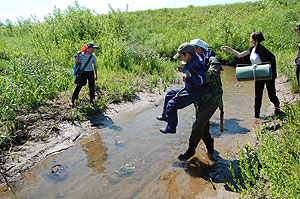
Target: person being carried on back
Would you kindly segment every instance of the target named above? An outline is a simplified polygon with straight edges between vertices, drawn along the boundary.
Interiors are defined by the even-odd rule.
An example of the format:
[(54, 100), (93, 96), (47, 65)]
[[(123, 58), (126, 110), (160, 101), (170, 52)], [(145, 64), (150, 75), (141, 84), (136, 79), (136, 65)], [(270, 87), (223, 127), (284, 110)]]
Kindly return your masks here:
[[(221, 75), (220, 73), (222, 69), (221, 65), (215, 56), (217, 54), (211, 49), (209, 49), (208, 44), (204, 41), (200, 39), (194, 39), (189, 42), (195, 46), (195, 52), (199, 57), (203, 58), (205, 62), (208, 69), (205, 74), (206, 74), (206, 80), (203, 91), (199, 100), (195, 103), (196, 115), (196, 119), (192, 126), (191, 134), (189, 140), (189, 146), (188, 150), (184, 153), (180, 154), (178, 157), (179, 160), (187, 160), (194, 156), (197, 147), (201, 139), (202, 139), (207, 149), (208, 158), (212, 158), (214, 150), (214, 140), (210, 133), (210, 120), (213, 115), (218, 108), (220, 109), (220, 119), (222, 122), (223, 112), (223, 102), (222, 98), (223, 94)], [(221, 132), (222, 130), (222, 124), (221, 126)]]
[(79, 65), (81, 71), (82, 69), (83, 71), (84, 72), (80, 75), (79, 80), (75, 89), (73, 93), (72, 98), (70, 102), (70, 106), (74, 106), (74, 103), (77, 98), (78, 100), (78, 96), (82, 87), (86, 85), (88, 79), (89, 86), (89, 90), (90, 102), (93, 106), (95, 98), (95, 80), (97, 80), (98, 79), (97, 74), (96, 59), (94, 53), (95, 49), (96, 49), (100, 48), (94, 44), (95, 43), (90, 42), (86, 45), (86, 49), (81, 50), (78, 54), (76, 58), (76, 65)]
[(205, 72), (206, 70), (206, 66), (203, 60), (196, 55), (194, 51), (194, 46), (187, 42), (180, 45), (178, 49), (177, 53), (173, 58), (177, 60), (180, 60), (186, 63), (186, 64), (180, 66), (183, 66), (183, 71), (187, 74), (182, 78), (185, 83), (185, 87), (172, 89), (167, 91), (165, 98), (162, 114), (161, 116), (157, 116), (156, 118), (161, 121), (166, 121), (167, 125), (165, 129), (160, 129), (161, 132), (165, 134), (169, 133), (173, 134), (176, 133), (176, 127), (178, 123), (178, 119), (177, 110), (185, 107), (195, 102), (200, 98), (202, 90), (202, 86), (206, 80)]

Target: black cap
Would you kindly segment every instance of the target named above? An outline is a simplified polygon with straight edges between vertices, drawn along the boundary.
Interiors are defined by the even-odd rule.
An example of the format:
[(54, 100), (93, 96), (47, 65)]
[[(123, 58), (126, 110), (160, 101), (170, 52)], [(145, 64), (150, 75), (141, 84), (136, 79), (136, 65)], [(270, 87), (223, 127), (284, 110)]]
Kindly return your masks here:
[(87, 47), (90, 47), (98, 49), (99, 47), (94, 44), (95, 43), (89, 42), (87, 45)]

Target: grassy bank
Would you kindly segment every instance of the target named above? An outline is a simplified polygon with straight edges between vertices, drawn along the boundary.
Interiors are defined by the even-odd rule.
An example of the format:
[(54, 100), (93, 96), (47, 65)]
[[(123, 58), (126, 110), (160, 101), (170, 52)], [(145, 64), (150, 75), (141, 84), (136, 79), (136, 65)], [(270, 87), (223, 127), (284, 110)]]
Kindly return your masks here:
[[(292, 79), (293, 90), (297, 91), (297, 86), (294, 71), (294, 59), (297, 53), (297, 43), (298, 39), (293, 29), (300, 20), (298, 8), (300, 4), (298, 0), (266, 0), (253, 3), (248, 3), (202, 7), (193, 7), (173, 9), (163, 9), (132, 12), (113, 10), (108, 15), (99, 15), (88, 9), (82, 7), (76, 2), (65, 10), (54, 9), (42, 22), (33, 19), (21, 19), (15, 24), (8, 21), (0, 29), (0, 148), (9, 143), (14, 143), (18, 131), (24, 128), (16, 118), (34, 112), (41, 106), (45, 105), (48, 100), (56, 99), (60, 92), (71, 93), (75, 86), (73, 82), (73, 55), (85, 44), (89, 41), (94, 42), (101, 47), (96, 52), (99, 81), (96, 82), (97, 95), (96, 100), (97, 107), (101, 110), (111, 103), (133, 99), (137, 91), (146, 88), (151, 91), (159, 84), (166, 88), (168, 84), (178, 80), (175, 71), (176, 63), (169, 61), (181, 43), (200, 37), (213, 47), (222, 63), (231, 64), (245, 61), (236, 58), (227, 52), (219, 50), (222, 45), (228, 45), (242, 52), (249, 47), (249, 37), (252, 31), (262, 31), (266, 40), (262, 43), (276, 55), (278, 71), (287, 75)], [(246, 179), (248, 172), (253, 173), (253, 179), (268, 179), (270, 186), (281, 181), (271, 181), (272, 176), (267, 175), (275, 172), (270, 169), (262, 169), (261, 164), (268, 164), (267, 168), (281, 168), (276, 164), (278, 155), (282, 151), (276, 151), (278, 146), (290, 152), (290, 137), (282, 136), (279, 140), (280, 131), (274, 135), (274, 131), (269, 129), (260, 133), (261, 138), (274, 139), (284, 145), (266, 143), (261, 139), (261, 148), (254, 149), (249, 146), (249, 150), (256, 150), (252, 154), (258, 154), (263, 152), (274, 153), (273, 161), (274, 165), (268, 162), (252, 161), (253, 157), (241, 152), (241, 170), (244, 177), (244, 185), (240, 187), (239, 191), (246, 194), (254, 194), (259, 189), (255, 182)], [(295, 183), (293, 193), (300, 188), (295, 179), (295, 173), (282, 169), (282, 173), (278, 177), (283, 176), (285, 181), (291, 180)], [(295, 126), (285, 125), (284, 135), (291, 134), (294, 145), (298, 147), (299, 139), (295, 132)], [(288, 116), (281, 122), (293, 123), (288, 118), (300, 112), (299, 108), (290, 107), (287, 112)], [(289, 168), (297, 168), (299, 161), (295, 158)], [(87, 114), (89, 107), (83, 108), (81, 106), (78, 113)], [(278, 198), (288, 198), (290, 192), (282, 195)], [(273, 196), (269, 190), (265, 192), (266, 197)], [(86, 97), (82, 94), (79, 99), (84, 102)], [(70, 114), (69, 119), (74, 120), (75, 116)], [(266, 149), (270, 145), (275, 149)], [(295, 152), (294, 156), (298, 158), (299, 154)], [(275, 192), (282, 193), (274, 188)]]
[(236, 187), (231, 186), (233, 190), (240, 193), (243, 198), (264, 198), (288, 198), (295, 199), (300, 197), (300, 184), (299, 180), (300, 166), (299, 162), (300, 160), (299, 150), (300, 140), (300, 107), (299, 104), (293, 107), (289, 106), (285, 107), (286, 117), (281, 120), (274, 120), (271, 126), (266, 126), (261, 130), (256, 133), (260, 144), (253, 146), (248, 144), (242, 148), (239, 145), (239, 149), (241, 176), (235, 176)]

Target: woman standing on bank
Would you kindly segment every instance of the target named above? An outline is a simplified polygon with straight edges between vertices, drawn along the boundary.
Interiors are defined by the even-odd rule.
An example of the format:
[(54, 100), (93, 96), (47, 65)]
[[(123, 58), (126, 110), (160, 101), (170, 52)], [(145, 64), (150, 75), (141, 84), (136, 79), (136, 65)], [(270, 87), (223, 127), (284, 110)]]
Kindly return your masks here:
[(236, 56), (240, 58), (240, 57), (244, 57), (248, 55), (250, 55), (250, 60), (252, 64), (259, 64), (263, 62), (271, 62), (272, 74), (272, 79), (270, 80), (259, 80), (255, 81), (255, 106), (254, 104), (255, 112), (255, 118), (259, 118), (260, 114), (260, 108), (261, 108), (264, 85), (266, 85), (268, 93), (269, 100), (274, 104), (275, 108), (274, 114), (278, 114), (280, 113), (280, 109), (279, 107), (280, 103), (278, 98), (276, 95), (275, 80), (277, 76), (276, 67), (276, 60), (274, 55), (267, 49), (262, 45), (261, 46), (261, 42), (265, 40), (262, 33), (260, 32), (253, 32), (250, 37), (250, 42), (252, 46), (245, 51), (241, 52), (239, 52), (232, 48), (227, 46), (223, 46), (222, 45), (221, 50), (227, 50), (229, 51)]

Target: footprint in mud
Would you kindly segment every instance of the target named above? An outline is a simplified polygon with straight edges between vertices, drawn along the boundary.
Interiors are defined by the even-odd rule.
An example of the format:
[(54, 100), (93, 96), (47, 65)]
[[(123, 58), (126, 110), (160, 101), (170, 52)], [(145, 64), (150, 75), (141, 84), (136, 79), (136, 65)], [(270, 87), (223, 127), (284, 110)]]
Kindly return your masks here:
[(68, 175), (65, 171), (65, 169), (61, 166), (63, 165), (58, 164), (53, 166), (52, 166), (48, 172), (43, 175), (43, 176), (47, 178), (46, 179), (50, 180), (55, 183), (61, 182), (65, 180), (68, 176)]

